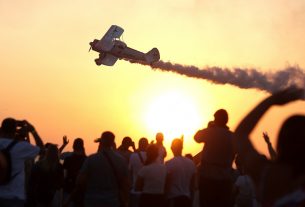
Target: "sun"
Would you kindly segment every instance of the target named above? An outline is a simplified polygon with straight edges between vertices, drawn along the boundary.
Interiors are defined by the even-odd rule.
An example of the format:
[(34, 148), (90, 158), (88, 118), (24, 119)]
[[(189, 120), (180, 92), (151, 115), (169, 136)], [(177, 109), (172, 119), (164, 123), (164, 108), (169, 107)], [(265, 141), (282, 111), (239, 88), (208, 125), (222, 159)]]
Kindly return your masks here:
[(161, 132), (165, 135), (165, 141), (168, 141), (178, 137), (185, 136), (193, 136), (194, 134), (202, 124), (202, 119), (198, 112), (198, 107), (192, 97), (184, 93), (177, 91), (170, 91), (164, 93), (160, 95), (152, 101), (148, 107), (146, 114), (146, 123), (147, 127), (152, 133)]

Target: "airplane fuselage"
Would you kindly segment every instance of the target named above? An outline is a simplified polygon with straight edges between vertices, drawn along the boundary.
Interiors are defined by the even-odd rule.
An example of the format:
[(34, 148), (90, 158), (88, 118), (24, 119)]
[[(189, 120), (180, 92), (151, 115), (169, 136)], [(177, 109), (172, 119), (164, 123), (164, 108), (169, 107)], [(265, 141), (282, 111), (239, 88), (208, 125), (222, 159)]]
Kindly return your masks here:
[(91, 49), (101, 54), (102, 56), (104, 53), (108, 53), (121, 59), (125, 59), (138, 60), (145, 61), (145, 54), (141, 52), (131, 48), (127, 47), (127, 45), (123, 42), (118, 40), (114, 40), (114, 44), (113, 48), (109, 51), (105, 51), (103, 50), (99, 40), (95, 39), (94, 41), (90, 43)]

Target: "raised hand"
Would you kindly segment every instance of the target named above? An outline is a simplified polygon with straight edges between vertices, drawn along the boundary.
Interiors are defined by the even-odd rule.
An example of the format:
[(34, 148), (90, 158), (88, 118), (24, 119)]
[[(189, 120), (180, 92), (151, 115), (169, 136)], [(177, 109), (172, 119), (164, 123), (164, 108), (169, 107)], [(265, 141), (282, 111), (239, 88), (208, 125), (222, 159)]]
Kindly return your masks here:
[(63, 144), (60, 146), (59, 151), (61, 154), (63, 150), (69, 142), (69, 140), (68, 140), (66, 135), (64, 135), (63, 138)]
[(69, 141), (66, 135), (64, 135), (63, 138), (63, 145), (67, 145), (69, 142)]
[(26, 126), (28, 131), (31, 132), (35, 131), (35, 129), (33, 125), (26, 120), (23, 120), (24, 124), (25, 122), (25, 126)]
[(277, 156), (277, 154), (272, 145), (270, 141), (269, 134), (268, 136), (267, 132), (263, 132), (263, 137), (266, 143), (267, 143), (269, 155), (270, 155), (271, 160), (274, 160), (272, 161), (276, 160)]
[(270, 139), (268, 133), (267, 132), (263, 132), (263, 137), (266, 143), (270, 143)]

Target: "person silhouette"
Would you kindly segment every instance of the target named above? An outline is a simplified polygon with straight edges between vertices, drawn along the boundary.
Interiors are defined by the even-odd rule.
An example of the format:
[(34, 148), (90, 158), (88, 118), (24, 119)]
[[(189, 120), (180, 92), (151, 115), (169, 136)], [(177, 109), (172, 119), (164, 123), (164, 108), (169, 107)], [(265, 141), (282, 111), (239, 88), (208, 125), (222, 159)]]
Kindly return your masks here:
[(122, 156), (117, 151), (113, 149), (115, 139), (115, 135), (111, 131), (106, 131), (102, 133), (100, 138), (95, 141), (99, 143), (99, 149), (97, 153), (88, 156), (81, 168), (77, 179), (75, 188), (69, 197), (65, 202), (65, 206), (69, 206), (69, 203), (77, 196), (83, 193), (84, 195), (84, 203), (86, 207), (98, 207), (103, 206), (120, 207), (124, 207), (128, 205), (129, 184), (128, 175), (128, 167), (126, 162)]
[(164, 138), (164, 137), (163, 133), (159, 132), (156, 135), (156, 146), (158, 147), (159, 151), (159, 156), (158, 158), (159, 162), (163, 164), (164, 162), (165, 157), (167, 156), (167, 152), (163, 144)]
[[(130, 157), (133, 152), (134, 150), (135, 152), (135, 145), (131, 138), (127, 136), (128, 137), (124, 137), (121, 144), (117, 149), (117, 150), (121, 155), (121, 156), (125, 158), (126, 162), (129, 163), (129, 161)], [(133, 149), (133, 151), (129, 150), (130, 147), (134, 148)]]
[(148, 146), (148, 139), (144, 137), (141, 137), (138, 143), (138, 149), (134, 152), (132, 153), (130, 157), (129, 168), (131, 176), (132, 184), (131, 194), (130, 199), (130, 206), (133, 207), (138, 207), (139, 203), (140, 195), (140, 193), (135, 191), (135, 186), (138, 173), (143, 166), (145, 165), (146, 159), (146, 150)]
[[(11, 145), (10, 151), (9, 151), (11, 159), (11, 174), (12, 176), (10, 182), (6, 184), (0, 186), (0, 207), (8, 207), (13, 206), (18, 207), (24, 206), (26, 200), (25, 183), (25, 161), (33, 159), (37, 156), (44, 146), (43, 142), (37, 133), (33, 125), (26, 121), (18, 121), (13, 118), (7, 118), (2, 121), (1, 125), (0, 136), (0, 149), (6, 148)], [(29, 140), (20, 139), (20, 136), (17, 135), (17, 131), (19, 127), (23, 127), (27, 130), (26, 134), (30, 133), (32, 134), (36, 144), (36, 146), (30, 144)]]
[(59, 151), (56, 145), (50, 143), (45, 153), (44, 157), (34, 164), (33, 168), (32, 168), (29, 180), (29, 194), (35, 203), (34, 207), (35, 206), (58, 206), (60, 205), (59, 201), (55, 198), (56, 191), (61, 189), (63, 187), (64, 175), (63, 165), (59, 161)]
[(139, 207), (157, 207), (155, 206), (163, 207), (165, 200), (164, 195), (165, 191), (165, 187), (167, 172), (165, 165), (160, 163), (158, 159), (159, 151), (159, 147), (155, 144), (151, 144), (146, 150), (147, 156), (145, 164), (140, 170), (137, 178), (135, 190), (142, 193), (140, 197)]
[[(85, 151), (83, 138), (76, 138), (73, 143), (73, 151), (69, 156), (64, 159), (63, 167), (65, 171), (65, 175), (64, 184), (63, 188), (64, 196), (65, 197), (72, 193), (72, 192), (75, 187), (76, 180), (80, 170), (84, 162), (87, 157)], [(73, 206), (80, 206), (83, 202), (83, 198), (79, 195), (77, 198), (72, 201), (73, 202)]]
[(166, 168), (168, 173), (167, 184), (167, 193), (166, 191), (169, 206), (174, 207), (192, 207), (192, 196), (194, 195), (195, 187), (195, 178), (196, 168), (194, 162), (188, 158), (182, 156), (183, 144), (182, 139), (177, 138), (172, 141), (171, 147), (174, 157), (165, 163)]
[(266, 156), (259, 154), (253, 146), (249, 138), (249, 136), (260, 119), (270, 107), (275, 105), (279, 106), (284, 105), (290, 102), (304, 98), (304, 90), (296, 88), (289, 88), (273, 94), (265, 99), (250, 111), (248, 115), (245, 116), (235, 130), (236, 144), (237, 150), (242, 160), (242, 164), (255, 183), (258, 190), (259, 199), (263, 206), (304, 206), (305, 200), (305, 150), (305, 115), (293, 115), (285, 120), (280, 129), (276, 145), (277, 155), (275, 161), (267, 160)]
[(219, 109), (214, 114), (214, 121), (209, 123), (208, 127), (197, 132), (194, 137), (195, 141), (199, 143), (204, 143), (204, 147), (202, 151), (201, 160), (201, 165), (199, 171), (200, 175), (199, 184), (199, 189), (200, 205), (206, 207), (213, 206), (220, 206), (224, 207), (228, 206), (232, 206), (232, 200), (231, 195), (233, 184), (231, 173), (232, 173), (232, 165), (235, 155), (233, 144), (233, 134), (227, 125), (228, 119), (228, 115), (227, 111), (223, 109)]

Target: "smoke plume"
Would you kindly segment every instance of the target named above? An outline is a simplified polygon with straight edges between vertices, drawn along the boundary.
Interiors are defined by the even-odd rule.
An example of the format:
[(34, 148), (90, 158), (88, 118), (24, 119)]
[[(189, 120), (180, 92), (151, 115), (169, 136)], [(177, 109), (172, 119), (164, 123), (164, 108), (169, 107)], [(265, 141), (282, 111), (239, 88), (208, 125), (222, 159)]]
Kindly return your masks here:
[[(151, 68), (164, 71), (168, 71), (194, 78), (204, 79), (213, 83), (218, 84), (228, 84), (236, 86), (240, 88), (247, 89), (256, 89), (266, 91), (270, 93), (284, 89), (293, 86), (305, 89), (305, 72), (300, 68), (296, 66), (294, 67), (288, 67), (284, 69), (273, 72), (262, 72), (255, 69), (241, 68), (234, 68), (230, 69), (217, 67), (209, 67), (199, 68), (195, 66), (187, 66), (179, 64), (175, 64), (168, 62), (159, 61), (150, 65)], [(136, 62), (143, 65), (149, 65), (146, 63)]]

